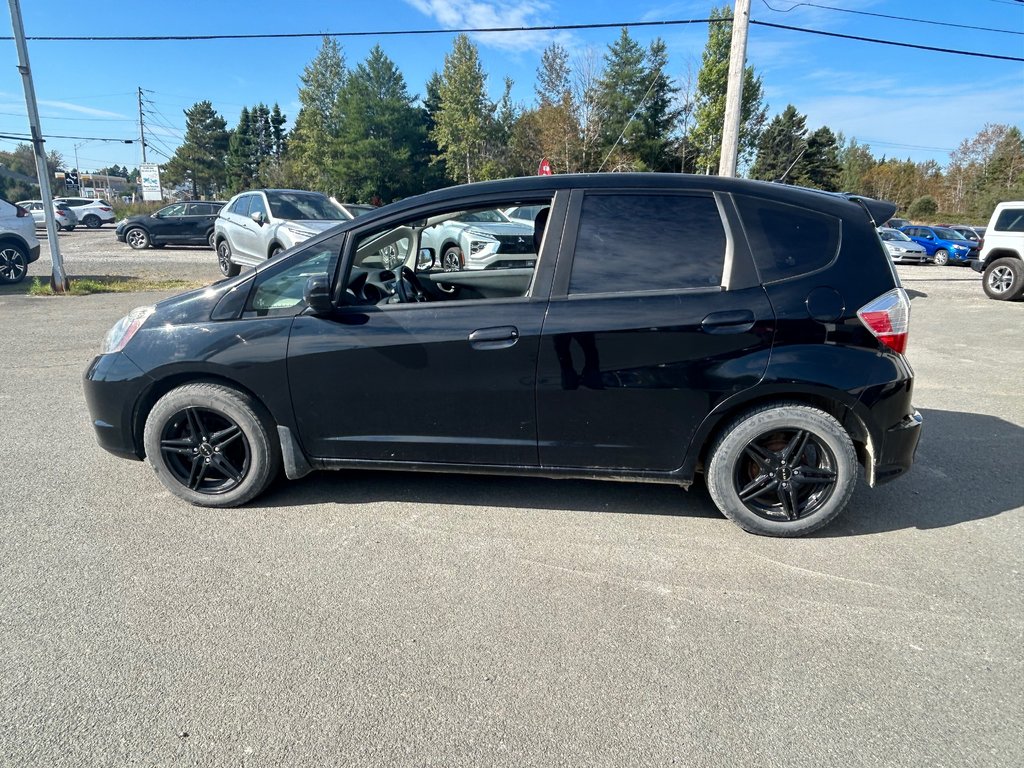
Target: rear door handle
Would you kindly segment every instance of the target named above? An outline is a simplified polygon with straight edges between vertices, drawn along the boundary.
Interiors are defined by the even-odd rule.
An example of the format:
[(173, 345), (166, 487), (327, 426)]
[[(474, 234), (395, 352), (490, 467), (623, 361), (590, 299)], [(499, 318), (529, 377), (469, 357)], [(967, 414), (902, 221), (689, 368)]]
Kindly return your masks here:
[(475, 330), (469, 334), (468, 340), (473, 348), (483, 350), (501, 349), (510, 347), (516, 344), (519, 338), (519, 330), (514, 326), (500, 326)]
[(712, 334), (744, 333), (753, 327), (755, 320), (754, 314), (748, 310), (736, 310), (711, 313), (702, 320), (701, 326), (703, 331)]

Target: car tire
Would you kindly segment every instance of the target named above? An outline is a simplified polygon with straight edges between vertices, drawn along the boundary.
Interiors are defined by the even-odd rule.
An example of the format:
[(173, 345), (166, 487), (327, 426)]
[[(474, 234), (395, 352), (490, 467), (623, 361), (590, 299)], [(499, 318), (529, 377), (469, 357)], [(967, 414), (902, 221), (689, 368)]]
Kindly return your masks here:
[(442, 258), (442, 269), (446, 272), (460, 271), (464, 265), (462, 249), (457, 246), (451, 246), (444, 250)]
[(991, 299), (1013, 301), (1019, 299), (1024, 293), (1024, 262), (1011, 256), (995, 260), (984, 269), (982, 280), (983, 288), (987, 296)]
[(64, 230), (68, 232), (73, 232), (76, 227), (76, 225), (70, 225), (65, 227), (64, 226)]
[(271, 248), (269, 254), (268, 259), (272, 259), (279, 255), (284, 250), (280, 245), (276, 245)]
[(949, 262), (949, 254), (947, 250), (943, 249), (939, 249), (935, 251), (933, 260), (936, 265), (943, 266), (947, 265)]
[(207, 235), (207, 240), (208, 246), (212, 249), (216, 249), (215, 233), (212, 229)]
[(175, 495), (195, 505), (211, 507), (231, 507), (243, 504), (262, 493), (275, 478), (281, 465), (280, 446), (271, 438), (272, 426), (269, 415), (256, 400), (232, 388), (212, 383), (196, 383), (181, 386), (167, 393), (155, 405), (145, 422), (144, 441), (147, 456), (162, 484)]
[(134, 227), (125, 232), (125, 241), (132, 249), (139, 250), (145, 250), (150, 244), (150, 239), (149, 235), (145, 230), (138, 227)]
[(794, 403), (775, 403), (754, 409), (734, 420), (723, 430), (712, 448), (706, 478), (711, 497), (722, 513), (746, 531), (764, 536), (791, 537), (804, 535), (825, 526), (841, 512), (853, 493), (858, 473), (856, 453), (850, 436), (835, 418), (818, 408)]
[(85, 216), (82, 222), (87, 228), (92, 229), (100, 228), (102, 226), (102, 222), (99, 217), (93, 214), (90, 214)]
[(21, 282), (27, 274), (28, 259), (25, 251), (17, 245), (8, 243), (0, 246), (0, 284), (15, 284)]
[(231, 248), (227, 240), (225, 239), (219, 242), (216, 248), (219, 268), (224, 276), (229, 277), (233, 277), (239, 274), (241, 267), (231, 261)]

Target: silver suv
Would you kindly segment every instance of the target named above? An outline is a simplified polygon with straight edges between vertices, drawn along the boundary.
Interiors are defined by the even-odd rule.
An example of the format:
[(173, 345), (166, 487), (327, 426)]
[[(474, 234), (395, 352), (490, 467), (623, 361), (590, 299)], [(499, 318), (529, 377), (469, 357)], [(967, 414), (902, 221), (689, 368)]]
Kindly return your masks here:
[(20, 282), (27, 274), (28, 264), (38, 259), (40, 254), (40, 244), (35, 232), (35, 226), (33, 218), (25, 208), (0, 199), (0, 284), (11, 284)]
[(221, 210), (214, 227), (214, 239), (220, 269), (225, 276), (237, 276), (242, 266), (255, 266), (324, 230), (343, 222), (351, 220), (353, 216), (331, 202), (328, 197), (318, 192), (284, 189), (259, 189), (245, 192), (235, 196)]
[(78, 222), (89, 228), (98, 228), (107, 223), (114, 223), (116, 217), (112, 205), (104, 199), (95, 199), (76, 197), (58, 197), (54, 199), (67, 204), (76, 215)]

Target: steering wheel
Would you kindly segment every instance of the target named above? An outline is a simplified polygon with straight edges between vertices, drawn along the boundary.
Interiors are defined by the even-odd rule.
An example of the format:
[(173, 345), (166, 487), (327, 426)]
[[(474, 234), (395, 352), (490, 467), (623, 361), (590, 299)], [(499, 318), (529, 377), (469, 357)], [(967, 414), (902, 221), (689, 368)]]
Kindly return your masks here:
[(403, 265), (396, 273), (394, 287), (395, 293), (400, 303), (417, 302), (423, 302), (427, 300), (422, 285), (413, 270), (408, 265)]

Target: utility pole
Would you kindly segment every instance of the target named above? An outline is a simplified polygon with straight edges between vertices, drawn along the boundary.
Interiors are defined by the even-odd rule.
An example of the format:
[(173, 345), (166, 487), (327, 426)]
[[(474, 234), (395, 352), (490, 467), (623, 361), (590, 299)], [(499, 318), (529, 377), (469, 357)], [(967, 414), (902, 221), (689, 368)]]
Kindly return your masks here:
[(18, 69), (22, 76), (33, 147), (35, 156), (40, 195), (44, 209), (48, 242), (52, 263), (51, 286), (55, 293), (68, 293), (70, 285), (63, 268), (63, 262), (59, 247), (50, 184), (49, 174), (30, 65), (19, 0), (9, 0), (9, 4), (14, 35), (19, 59)]
[(737, 171), (739, 132), (742, 109), (742, 94), (745, 65), (745, 56), (750, 13), (750, 0), (736, 0), (733, 17), (725, 112), (722, 140), (719, 175), (734, 177)]
[(143, 99), (141, 86), (138, 89), (138, 103), (139, 121), (140, 139), (142, 150), (142, 162), (147, 163), (146, 152), (146, 145), (144, 131), (143, 110), (142, 99)]

